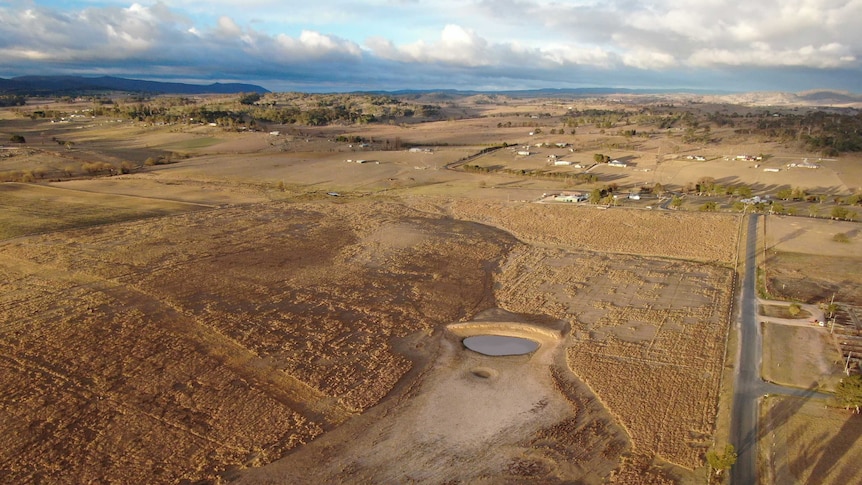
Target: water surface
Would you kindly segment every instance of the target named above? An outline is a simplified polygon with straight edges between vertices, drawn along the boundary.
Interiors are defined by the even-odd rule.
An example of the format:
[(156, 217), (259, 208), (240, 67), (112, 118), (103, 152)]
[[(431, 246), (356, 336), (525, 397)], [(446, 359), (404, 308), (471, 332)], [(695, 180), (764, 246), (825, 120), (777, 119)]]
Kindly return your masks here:
[(539, 343), (530, 339), (515, 337), (496, 335), (476, 335), (464, 339), (463, 344), (469, 349), (482, 354), (492, 356), (521, 355), (530, 353), (534, 351), (539, 347)]

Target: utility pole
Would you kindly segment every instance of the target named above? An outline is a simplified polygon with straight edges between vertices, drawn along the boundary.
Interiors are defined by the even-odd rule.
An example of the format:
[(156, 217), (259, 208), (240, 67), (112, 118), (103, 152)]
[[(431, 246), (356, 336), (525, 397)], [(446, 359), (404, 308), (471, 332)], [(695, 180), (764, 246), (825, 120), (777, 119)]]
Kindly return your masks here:
[(851, 350), (848, 354), (847, 359), (845, 365), (844, 371), (847, 376), (849, 376), (849, 365), (850, 359), (852, 355), (852, 351)]

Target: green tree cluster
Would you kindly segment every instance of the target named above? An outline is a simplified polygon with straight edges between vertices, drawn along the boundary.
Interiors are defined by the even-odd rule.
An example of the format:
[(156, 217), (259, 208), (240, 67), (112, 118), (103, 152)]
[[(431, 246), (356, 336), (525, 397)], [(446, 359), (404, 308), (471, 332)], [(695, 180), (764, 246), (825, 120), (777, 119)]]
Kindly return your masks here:
[(595, 153), (597, 154), (594, 154), (594, 161), (597, 163), (608, 163), (611, 159), (611, 157), (607, 155), (599, 153)]
[(730, 469), (736, 462), (737, 458), (737, 454), (733, 445), (729, 444), (725, 446), (724, 452), (719, 453), (718, 451), (714, 450), (709, 451), (706, 456), (709, 464), (715, 471), (717, 475), (721, 475), (726, 470)]
[(846, 409), (853, 409), (855, 414), (859, 414), (862, 409), (862, 375), (856, 374), (843, 378), (836, 388), (835, 397), (839, 404)]

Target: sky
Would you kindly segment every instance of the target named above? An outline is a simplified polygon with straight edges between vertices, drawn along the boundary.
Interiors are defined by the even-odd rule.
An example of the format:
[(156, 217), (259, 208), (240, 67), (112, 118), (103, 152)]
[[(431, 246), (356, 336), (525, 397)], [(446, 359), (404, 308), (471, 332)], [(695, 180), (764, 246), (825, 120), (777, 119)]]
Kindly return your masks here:
[(417, 89), (501, 90), (597, 87), (710, 91), (714, 92), (840, 90), (862, 93), (862, 0), (303, 0), (172, 0), (163, 2), (108, 0), (0, 0), (0, 77), (69, 74), (197, 83), (248, 82), (276, 91), (332, 92)]

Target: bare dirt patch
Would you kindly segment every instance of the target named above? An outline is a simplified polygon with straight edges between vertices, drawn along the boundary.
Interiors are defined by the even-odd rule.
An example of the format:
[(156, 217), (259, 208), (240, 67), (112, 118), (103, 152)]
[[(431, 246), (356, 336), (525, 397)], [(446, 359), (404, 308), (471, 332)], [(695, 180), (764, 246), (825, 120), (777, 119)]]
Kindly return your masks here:
[[(484, 322), (457, 324), (437, 336), (431, 364), (410, 390), (409, 399), (384, 405), (365, 416), (272, 465), (243, 475), (239, 483), (329, 482), (348, 481), (433, 483), (457, 480), (473, 483), (495, 483), (502, 479), (527, 479), (555, 483), (587, 478), (591, 484), (616, 466), (626, 443), (615, 430), (581, 403), (584, 395), (568, 397), (555, 377), (562, 370), (556, 367), (563, 357), (561, 328), (538, 327), (534, 324)], [(466, 349), (461, 341), (465, 335), (492, 331), (528, 336), (541, 342), (541, 346), (531, 355), (497, 357), (485, 356)], [(569, 455), (570, 460), (559, 460), (561, 453)], [(385, 412), (385, 419), (372, 418)]]

